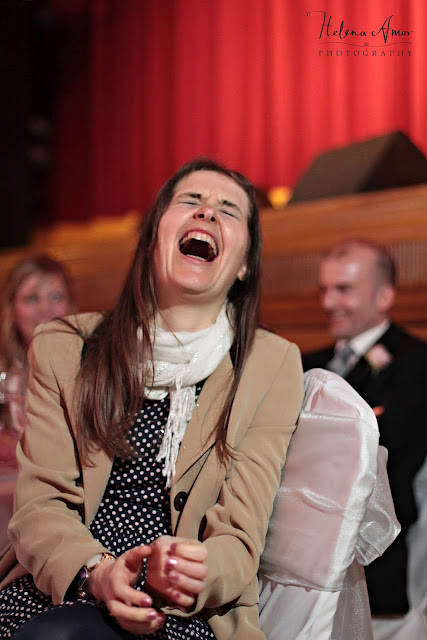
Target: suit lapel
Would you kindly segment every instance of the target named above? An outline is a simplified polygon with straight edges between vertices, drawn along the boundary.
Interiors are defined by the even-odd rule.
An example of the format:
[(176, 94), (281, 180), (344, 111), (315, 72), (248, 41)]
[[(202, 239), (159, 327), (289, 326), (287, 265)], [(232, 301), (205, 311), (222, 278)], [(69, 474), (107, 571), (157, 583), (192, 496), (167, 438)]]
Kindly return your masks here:
[(396, 354), (397, 344), (401, 338), (401, 332), (395, 324), (391, 324), (387, 331), (380, 338), (376, 344), (382, 344), (389, 353), (390, 353), (394, 358)]
[(369, 365), (364, 356), (362, 356), (357, 362), (352, 370), (345, 377), (348, 383), (356, 390), (360, 392), (359, 389), (363, 389), (370, 381), (372, 377), (372, 373)]
[[(386, 378), (387, 368), (374, 373), (364, 354), (359, 360), (351, 371), (346, 375), (346, 380), (364, 397), (373, 392), (377, 393), (383, 387), (383, 383)], [(393, 353), (393, 324), (386, 331), (372, 346), (379, 345), (383, 345), (386, 350)]]

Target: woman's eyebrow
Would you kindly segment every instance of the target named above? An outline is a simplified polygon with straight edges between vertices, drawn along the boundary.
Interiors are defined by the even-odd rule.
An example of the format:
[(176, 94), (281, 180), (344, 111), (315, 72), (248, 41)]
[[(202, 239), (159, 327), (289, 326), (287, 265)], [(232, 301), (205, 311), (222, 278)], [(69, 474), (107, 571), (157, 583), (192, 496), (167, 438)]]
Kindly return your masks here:
[[(201, 193), (191, 192), (183, 192), (177, 194), (177, 197), (184, 198), (190, 198), (202, 202), (203, 198)], [(230, 207), (234, 209), (240, 213), (238, 214), (242, 214), (241, 210), (238, 205), (226, 199), (222, 199), (224, 200), (219, 201), (220, 206), (225, 206)]]
[(178, 193), (178, 197), (188, 197), (197, 200), (201, 200), (201, 193), (189, 192)]

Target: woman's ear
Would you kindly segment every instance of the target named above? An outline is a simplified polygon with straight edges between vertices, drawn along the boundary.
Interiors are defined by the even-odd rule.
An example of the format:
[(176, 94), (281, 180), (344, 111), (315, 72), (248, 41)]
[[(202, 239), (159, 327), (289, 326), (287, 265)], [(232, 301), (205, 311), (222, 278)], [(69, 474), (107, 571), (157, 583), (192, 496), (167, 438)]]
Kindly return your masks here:
[(240, 281), (244, 281), (246, 279), (247, 267), (245, 263), (240, 269), (237, 275), (237, 277)]

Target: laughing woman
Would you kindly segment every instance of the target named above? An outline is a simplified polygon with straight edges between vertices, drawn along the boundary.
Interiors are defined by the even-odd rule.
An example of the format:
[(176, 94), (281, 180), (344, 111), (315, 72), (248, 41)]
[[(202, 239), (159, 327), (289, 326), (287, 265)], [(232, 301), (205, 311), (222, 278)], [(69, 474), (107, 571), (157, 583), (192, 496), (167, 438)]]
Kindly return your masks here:
[(259, 293), (261, 238), (254, 188), (246, 178), (207, 159), (197, 159), (182, 167), (162, 188), (147, 219), (117, 307), (107, 314), (86, 314), (40, 326), (31, 346), (27, 426), (17, 454), (20, 466), (14, 513), (8, 532), (12, 544), (1, 560), (0, 637), (37, 640), (44, 638), (125, 640), (139, 634), (168, 639), (206, 638), (254, 640), (264, 638), (258, 622), (258, 565), (287, 447), (302, 403), (303, 381), (298, 349), (283, 339), (256, 327)]

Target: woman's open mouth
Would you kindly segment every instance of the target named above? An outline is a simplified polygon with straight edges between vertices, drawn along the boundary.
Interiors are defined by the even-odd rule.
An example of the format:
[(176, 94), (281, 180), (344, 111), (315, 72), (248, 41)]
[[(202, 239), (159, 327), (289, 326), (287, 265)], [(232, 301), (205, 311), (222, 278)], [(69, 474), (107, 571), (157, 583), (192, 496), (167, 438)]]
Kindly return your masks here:
[(218, 256), (218, 249), (214, 238), (208, 234), (198, 231), (190, 231), (180, 240), (179, 245), (180, 252), (184, 255), (195, 258), (202, 261), (211, 262)]

